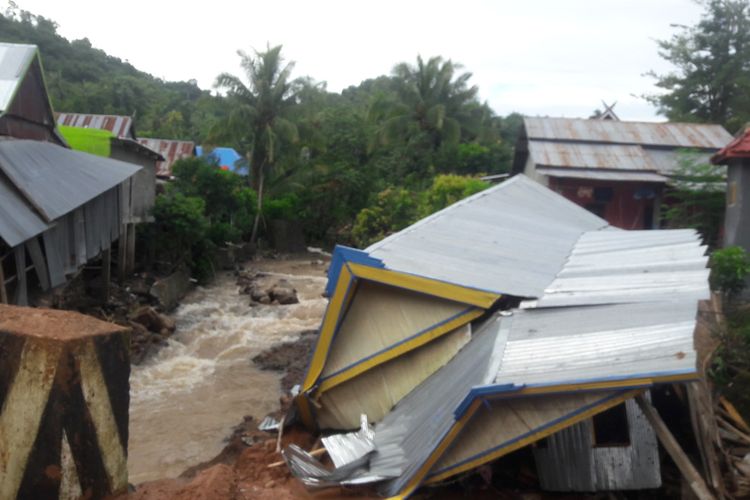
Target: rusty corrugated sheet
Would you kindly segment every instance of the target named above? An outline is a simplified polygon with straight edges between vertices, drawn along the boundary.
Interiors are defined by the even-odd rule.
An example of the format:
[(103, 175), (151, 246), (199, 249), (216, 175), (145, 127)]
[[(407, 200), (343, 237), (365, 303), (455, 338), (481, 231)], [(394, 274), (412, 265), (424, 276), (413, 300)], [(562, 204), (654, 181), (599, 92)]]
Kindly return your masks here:
[(111, 132), (118, 138), (124, 138), (135, 139), (135, 133), (133, 129), (133, 119), (129, 116), (73, 113), (56, 113), (57, 124), (74, 127), (99, 129)]
[(594, 168), (625, 170), (652, 171), (656, 169), (649, 157), (640, 146), (634, 145), (606, 144), (574, 143), (529, 140), (529, 151), (531, 156), (537, 166), (556, 167)]
[(527, 137), (530, 139), (590, 142), (616, 144), (632, 144), (650, 146), (715, 149), (721, 148), (732, 140), (732, 136), (720, 125), (687, 123), (662, 123), (640, 122), (541, 117), (528, 117), (524, 119)]
[(172, 176), (172, 167), (175, 161), (185, 158), (191, 157), (195, 155), (195, 144), (191, 141), (185, 141), (165, 139), (149, 138), (139, 138), (137, 141), (148, 148), (161, 154), (166, 160), (157, 163), (157, 171), (156, 176), (164, 178), (168, 178)]

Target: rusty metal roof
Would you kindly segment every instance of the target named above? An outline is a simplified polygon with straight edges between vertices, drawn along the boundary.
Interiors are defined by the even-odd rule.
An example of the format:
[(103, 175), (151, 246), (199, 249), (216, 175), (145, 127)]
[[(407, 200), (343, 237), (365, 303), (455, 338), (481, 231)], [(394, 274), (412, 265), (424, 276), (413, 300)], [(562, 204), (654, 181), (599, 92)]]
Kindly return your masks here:
[(538, 139), (615, 144), (629, 144), (647, 146), (659, 146), (676, 148), (720, 149), (732, 140), (732, 137), (721, 125), (688, 123), (662, 123), (583, 119), (573, 118), (525, 117), (524, 121), (527, 139)]
[(646, 171), (655, 170), (655, 166), (641, 147), (636, 145), (604, 144), (574, 143), (566, 143), (547, 141), (529, 140), (529, 151), (536, 166), (561, 167), (592, 168)]
[(70, 113), (56, 113), (56, 120), (58, 125), (61, 125), (84, 128), (92, 128), (110, 131), (117, 137), (122, 139), (127, 138), (135, 140), (136, 138), (132, 119), (130, 116)]
[(191, 141), (151, 138), (139, 138), (137, 141), (148, 148), (161, 154), (166, 160), (157, 163), (157, 167), (156, 176), (168, 178), (172, 176), (172, 168), (175, 161), (185, 158), (195, 156), (195, 144)]
[(714, 164), (723, 164), (732, 158), (750, 158), (750, 127), (741, 135), (735, 138), (711, 158), (711, 162)]

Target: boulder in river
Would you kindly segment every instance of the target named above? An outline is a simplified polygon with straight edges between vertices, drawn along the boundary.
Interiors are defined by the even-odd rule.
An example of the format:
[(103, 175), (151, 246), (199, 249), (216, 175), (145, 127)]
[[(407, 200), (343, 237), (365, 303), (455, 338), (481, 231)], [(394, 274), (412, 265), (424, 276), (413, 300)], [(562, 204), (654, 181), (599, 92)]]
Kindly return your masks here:
[(272, 301), (275, 301), (282, 305), (294, 304), (299, 302), (296, 289), (294, 289), (288, 281), (281, 279), (268, 290), (268, 294)]

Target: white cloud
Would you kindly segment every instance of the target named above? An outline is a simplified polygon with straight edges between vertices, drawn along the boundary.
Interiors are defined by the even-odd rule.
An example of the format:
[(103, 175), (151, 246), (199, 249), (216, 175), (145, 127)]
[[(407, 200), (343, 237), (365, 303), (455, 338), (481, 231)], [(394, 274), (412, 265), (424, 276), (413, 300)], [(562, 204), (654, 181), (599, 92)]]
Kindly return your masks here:
[(668, 71), (669, 65), (658, 57), (655, 39), (668, 38), (672, 32), (671, 23), (693, 24), (699, 17), (701, 7), (690, 0), (544, 0), (520, 2), (482, 0), (438, 1), (382, 0), (378, 2), (289, 0), (282, 2), (237, 2), (229, 0), (190, 2), (133, 0), (116, 8), (99, 0), (16, 0), (22, 8), (58, 21), (61, 34), (71, 39), (86, 37), (97, 47), (159, 77), (172, 80), (197, 79), (202, 88), (210, 88), (216, 75), (224, 71), (240, 73), (236, 49), (262, 49), (268, 44), (283, 43), (286, 59), (296, 61), (296, 73), (328, 82), (328, 89), (336, 91), (390, 71), (396, 63), (439, 54), (463, 64), (480, 90), (480, 95), (500, 114), (517, 111), (529, 114), (586, 116), (604, 100), (619, 101), (616, 110), (623, 119), (658, 119), (652, 106), (631, 96), (655, 92), (652, 79), (642, 75), (649, 70)]

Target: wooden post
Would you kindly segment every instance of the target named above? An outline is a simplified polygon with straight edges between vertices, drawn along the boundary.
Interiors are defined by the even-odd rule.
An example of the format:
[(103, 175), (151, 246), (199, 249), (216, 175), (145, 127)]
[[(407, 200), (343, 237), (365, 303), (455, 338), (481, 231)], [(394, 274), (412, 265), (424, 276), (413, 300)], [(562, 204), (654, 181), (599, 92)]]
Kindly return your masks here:
[(135, 226), (137, 226), (133, 223), (128, 223), (127, 226), (128, 235), (127, 242), (127, 260), (126, 271), (128, 276), (134, 272), (135, 266), (135, 241), (136, 237)]
[(127, 252), (127, 239), (128, 233), (126, 224), (122, 224), (118, 241), (118, 279), (121, 284), (126, 280), (127, 267), (127, 262), (126, 258)]
[(102, 498), (126, 492), (129, 388), (129, 329), (72, 312), (0, 305), (0, 451), (0, 499), (25, 498), (44, 499), (73, 498)]
[(5, 277), (4, 273), (3, 264), (4, 257), (0, 255), (0, 304), (8, 304), (7, 289), (5, 283)]
[(669, 454), (699, 500), (715, 500), (715, 498), (708, 488), (704, 480), (692, 463), (670, 431), (654, 407), (642, 395), (638, 395), (635, 399), (643, 413), (649, 421), (661, 443)]
[(110, 286), (111, 278), (111, 248), (105, 248), (102, 253), (102, 269), (103, 291), (103, 302), (107, 302), (109, 299)]

